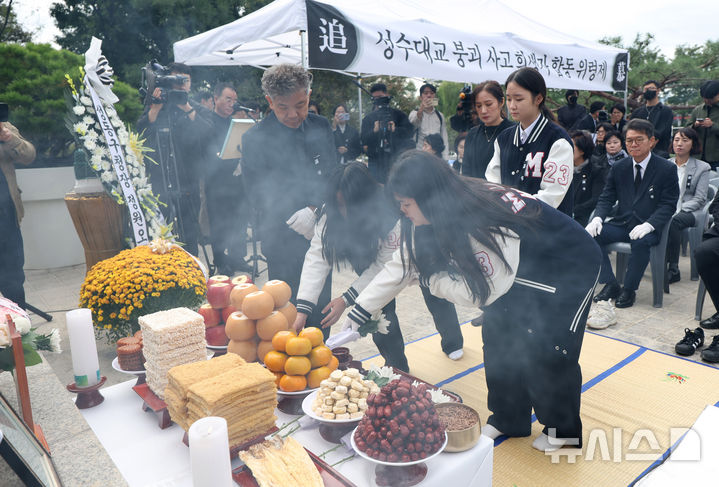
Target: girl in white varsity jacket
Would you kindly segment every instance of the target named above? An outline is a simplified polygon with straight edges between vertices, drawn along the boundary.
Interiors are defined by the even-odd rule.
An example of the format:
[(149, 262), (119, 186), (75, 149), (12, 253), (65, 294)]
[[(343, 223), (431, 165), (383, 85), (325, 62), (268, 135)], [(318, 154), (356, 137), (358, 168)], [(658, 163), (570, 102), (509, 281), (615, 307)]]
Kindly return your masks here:
[(573, 198), (571, 185), (573, 174), (573, 145), (568, 133), (560, 126), (554, 122), (554, 116), (545, 106), (547, 89), (543, 77), (537, 70), (530, 68), (522, 68), (509, 75), (506, 84), (506, 96), (509, 112), (518, 125), (502, 131), (495, 141), (494, 154), (486, 170), (486, 180), (492, 182), (514, 187), (532, 195), (572, 217)]
[(417, 282), (435, 294), (457, 304), (479, 306), (484, 310), (482, 331), (489, 408), (492, 412), (483, 431), (488, 437), (530, 435), (532, 408), (545, 428), (533, 445), (544, 451), (581, 442), (580, 398), (581, 390), (581, 373), (578, 360), (590, 302), (601, 264), (600, 248), (575, 221), (532, 196), (512, 188), (458, 175), (442, 161), (426, 153), (411, 151), (402, 156), (391, 172), (388, 189), (398, 200), (403, 214), (400, 249), (358, 297), (345, 326), (359, 326), (409, 284)]
[[(308, 316), (312, 315), (324, 283), (334, 264), (339, 268), (340, 263), (349, 262), (359, 276), (343, 295), (332, 300), (322, 312), (326, 314), (320, 325), (327, 328), (337, 321), (347, 307), (353, 304), (356, 297), (382, 268), (399, 246), (400, 228), (399, 213), (383, 192), (383, 187), (373, 179), (364, 165), (360, 163), (351, 163), (337, 170), (330, 178), (329, 186), (332, 196), (328, 195), (304, 261), (296, 305), (298, 314), (293, 327), (298, 331), (304, 327)], [(390, 324), (388, 334), (374, 333), (373, 340), (387, 364), (405, 371), (409, 369), (404, 350), (404, 344), (395, 310), (395, 304), (393, 300), (381, 307), (384, 315)]]

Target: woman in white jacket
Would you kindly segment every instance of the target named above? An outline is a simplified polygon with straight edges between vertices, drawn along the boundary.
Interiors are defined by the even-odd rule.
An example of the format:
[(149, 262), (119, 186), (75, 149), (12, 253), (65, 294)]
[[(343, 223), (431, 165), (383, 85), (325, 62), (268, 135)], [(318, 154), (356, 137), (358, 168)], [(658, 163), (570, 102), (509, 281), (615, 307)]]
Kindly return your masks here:
[(512, 188), (460, 176), (440, 160), (426, 153), (410, 151), (394, 164), (387, 190), (396, 196), (403, 214), (400, 249), (358, 297), (348, 319), (357, 327), (410, 283), (419, 282), (434, 294), (457, 304), (479, 306), (484, 310), (482, 330), (489, 408), (492, 412), (483, 431), (489, 437), (530, 435), (532, 408), (545, 428), (532, 446), (546, 451), (581, 443), (580, 395), (582, 382), (578, 359), (591, 298), (598, 276), (601, 260), (600, 248), (579, 224), (535, 197)]

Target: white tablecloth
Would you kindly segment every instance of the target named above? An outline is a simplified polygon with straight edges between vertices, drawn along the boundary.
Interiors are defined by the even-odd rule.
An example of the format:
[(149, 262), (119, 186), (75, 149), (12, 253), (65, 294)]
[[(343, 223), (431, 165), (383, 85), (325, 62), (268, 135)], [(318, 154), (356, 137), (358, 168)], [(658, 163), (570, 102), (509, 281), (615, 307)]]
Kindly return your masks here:
[[(106, 399), (101, 405), (80, 411), (131, 487), (149, 486), (156, 487), (192, 487), (189, 456), (189, 448), (182, 443), (184, 431), (175, 424), (164, 430), (159, 429), (155, 414), (141, 411), (142, 399), (131, 389), (136, 381), (132, 380), (100, 390)], [(492, 482), (493, 442), (485, 437), (481, 437), (480, 442), (471, 450), (459, 453), (443, 453), (427, 462), (428, 476), (417, 486), (422, 487), (452, 486), (457, 487), (489, 487)], [(370, 487), (375, 465), (358, 457), (337, 465), (336, 469), (359, 487)], [(315, 454), (320, 455), (337, 446), (322, 439), (316, 426), (297, 430), (292, 436)], [(352, 454), (341, 446), (322, 458), (330, 465)], [(279, 427), (296, 418), (277, 411)], [(242, 462), (236, 457), (232, 463), (233, 468), (240, 466)]]

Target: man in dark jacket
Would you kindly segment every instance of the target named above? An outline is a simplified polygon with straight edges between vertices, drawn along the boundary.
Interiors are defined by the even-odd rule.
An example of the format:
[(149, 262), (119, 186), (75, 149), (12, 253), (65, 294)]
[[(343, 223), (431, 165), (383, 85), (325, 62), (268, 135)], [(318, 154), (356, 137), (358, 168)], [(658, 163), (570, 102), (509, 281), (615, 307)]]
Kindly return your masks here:
[[(269, 279), (281, 279), (289, 284), (294, 294), (298, 289), (305, 255), (314, 231), (315, 213), (322, 205), (328, 176), (337, 166), (333, 135), (329, 123), (325, 118), (308, 112), (311, 78), (311, 74), (297, 65), (281, 64), (268, 69), (262, 77), (262, 87), (272, 112), (242, 137), (242, 166), (245, 183), (251, 202), (259, 212), (259, 235), (262, 242), (262, 251), (267, 259)], [(321, 320), (321, 311), (330, 300), (331, 279), (327, 279), (314, 312), (308, 319), (308, 324), (317, 325)]]
[(573, 130), (585, 130), (591, 133), (595, 133), (599, 124), (599, 123), (608, 121), (606, 112), (603, 113), (605, 120), (600, 120), (600, 112), (604, 111), (605, 107), (605, 103), (601, 101), (595, 101), (590, 106), (589, 113), (575, 123)]
[[(616, 307), (625, 308), (633, 305), (639, 283), (649, 261), (650, 247), (658, 244), (663, 229), (674, 214), (679, 196), (679, 186), (676, 165), (652, 153), (651, 150), (656, 143), (652, 124), (648, 121), (635, 119), (627, 123), (626, 144), (631, 156), (614, 164), (611, 168), (604, 188), (596, 207), (595, 216), (586, 228), (601, 247), (604, 255), (599, 281), (606, 284), (601, 292), (595, 297), (595, 301), (616, 299)], [(612, 270), (606, 246), (615, 242), (630, 242), (632, 251), (629, 258), (623, 289), (618, 283)], [(619, 203), (613, 220), (603, 224), (605, 218), (609, 216), (615, 203)]]
[(578, 91), (573, 89), (565, 91), (565, 98), (567, 102), (567, 105), (560, 107), (557, 113), (559, 123), (568, 131), (572, 128), (577, 121), (582, 119), (587, 114), (587, 110), (585, 106), (577, 103), (578, 97)]
[(388, 95), (386, 84), (378, 83), (369, 88), (373, 101), (373, 111), (362, 119), (361, 130), (362, 145), (368, 157), (368, 168), (377, 181), (385, 183), (392, 163), (401, 152), (414, 147), (414, 143), (411, 139), (414, 128), (406, 114), (389, 106), (391, 99)]
[(655, 154), (663, 158), (668, 158), (672, 135), (673, 111), (668, 107), (663, 105), (659, 100), (659, 83), (653, 80), (650, 80), (644, 83), (642, 96), (645, 102), (645, 105), (633, 111), (629, 119), (644, 119), (649, 121), (653, 124), (657, 142), (652, 151)]
[(719, 80), (710, 80), (703, 83), (700, 88), (700, 94), (704, 102), (693, 109), (691, 113), (688, 125), (696, 130), (702, 143), (702, 151), (699, 159), (708, 163), (715, 169), (719, 168)]

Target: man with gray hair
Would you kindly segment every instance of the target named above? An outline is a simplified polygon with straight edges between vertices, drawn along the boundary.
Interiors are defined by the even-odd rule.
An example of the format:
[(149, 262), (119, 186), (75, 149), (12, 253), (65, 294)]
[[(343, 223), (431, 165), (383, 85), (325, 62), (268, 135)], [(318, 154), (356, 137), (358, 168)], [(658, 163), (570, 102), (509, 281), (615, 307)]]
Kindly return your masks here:
[[(242, 169), (250, 199), (259, 214), (259, 237), (262, 243), (262, 252), (268, 260), (268, 279), (281, 279), (288, 283), (294, 292), (298, 290), (304, 258), (314, 232), (315, 214), (321, 207), (326, 191), (327, 178), (337, 165), (332, 131), (329, 122), (323, 117), (308, 112), (312, 76), (308, 71), (298, 65), (283, 64), (267, 69), (262, 78), (262, 88), (272, 112), (244, 134), (242, 142)], [(315, 309), (321, 311), (330, 300), (331, 278), (327, 280)], [(308, 324), (320, 324), (321, 313), (316, 311), (308, 320)]]

